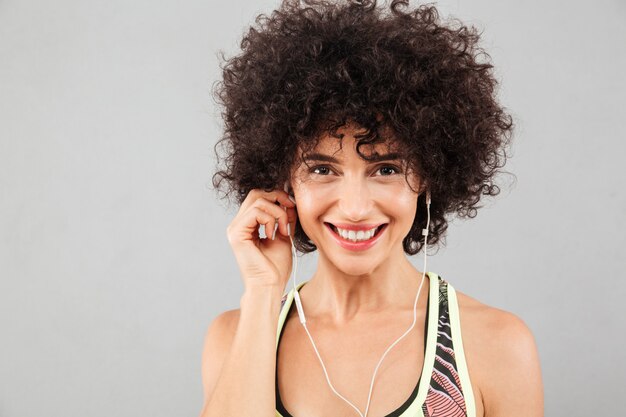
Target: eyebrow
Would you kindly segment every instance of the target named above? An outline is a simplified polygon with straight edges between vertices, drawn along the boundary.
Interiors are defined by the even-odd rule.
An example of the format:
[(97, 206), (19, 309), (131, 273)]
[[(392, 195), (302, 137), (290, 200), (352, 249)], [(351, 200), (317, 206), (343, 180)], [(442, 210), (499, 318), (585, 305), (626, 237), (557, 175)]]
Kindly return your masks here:
[[(331, 156), (323, 154), (317, 153), (313, 153), (306, 156), (304, 160), (307, 161), (322, 161), (335, 163), (339, 163), (339, 160)], [(400, 159), (401, 155), (398, 153), (387, 153), (389, 154), (378, 155), (380, 154), (373, 155), (368, 158), (370, 158), (367, 162), (371, 163), (383, 161), (396, 160)]]

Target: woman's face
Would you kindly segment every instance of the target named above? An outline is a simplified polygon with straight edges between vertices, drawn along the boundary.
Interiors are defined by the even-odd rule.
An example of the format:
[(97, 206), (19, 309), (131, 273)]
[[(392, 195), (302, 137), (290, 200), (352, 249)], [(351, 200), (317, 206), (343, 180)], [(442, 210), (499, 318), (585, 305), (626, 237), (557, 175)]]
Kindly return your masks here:
[[(403, 161), (392, 156), (376, 161), (366, 161), (357, 154), (354, 135), (362, 131), (349, 125), (337, 131), (344, 134), (340, 149), (340, 139), (330, 136), (324, 136), (317, 147), (307, 155), (308, 166), (302, 162), (293, 173), (291, 182), (296, 200), (299, 224), (324, 257), (345, 273), (352, 275), (367, 274), (382, 263), (403, 253), (402, 241), (409, 232), (414, 221), (418, 196), (416, 192), (420, 186), (419, 178), (411, 172), (406, 178)], [(381, 156), (391, 155), (395, 149), (392, 141), (391, 146), (385, 143), (361, 146), (360, 151), (368, 157), (374, 154)], [(377, 228), (375, 234), (368, 239), (368, 234), (353, 232), (347, 236), (340, 236), (341, 230)]]

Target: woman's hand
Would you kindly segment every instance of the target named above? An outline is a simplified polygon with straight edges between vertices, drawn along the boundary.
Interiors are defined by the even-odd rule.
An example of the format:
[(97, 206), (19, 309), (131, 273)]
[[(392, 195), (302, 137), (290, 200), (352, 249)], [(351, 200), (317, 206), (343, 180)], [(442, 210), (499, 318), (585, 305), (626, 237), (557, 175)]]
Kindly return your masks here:
[[(292, 235), (295, 229), (297, 214), (295, 206), (285, 191), (279, 190), (268, 192), (258, 189), (252, 189), (243, 202), (237, 214), (227, 228), (227, 236), (239, 266), (246, 290), (257, 287), (276, 287), (282, 294), (291, 273), (292, 261), (291, 242), (288, 233), (287, 226), (289, 222)], [(259, 227), (262, 223), (265, 227), (266, 239), (261, 239), (259, 235)], [(272, 238), (277, 218), (279, 224), (274, 241)]]

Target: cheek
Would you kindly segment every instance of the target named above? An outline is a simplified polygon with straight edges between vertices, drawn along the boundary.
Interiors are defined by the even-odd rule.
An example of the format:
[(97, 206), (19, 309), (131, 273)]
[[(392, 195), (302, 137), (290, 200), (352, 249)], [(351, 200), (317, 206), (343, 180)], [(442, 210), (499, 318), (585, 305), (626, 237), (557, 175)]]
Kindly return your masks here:
[(298, 214), (304, 216), (309, 216), (315, 213), (315, 211), (319, 210), (320, 202), (319, 196), (313, 191), (308, 189), (300, 190), (297, 194), (297, 204)]
[(402, 191), (395, 193), (393, 198), (395, 202), (401, 203), (407, 206), (411, 206), (416, 207), (417, 205), (417, 200), (418, 196), (415, 193), (403, 191)]
[[(379, 193), (383, 193), (390, 198), (397, 200), (407, 201), (408, 200), (417, 199), (418, 194), (415, 190), (419, 190), (419, 185), (414, 178), (411, 177), (407, 180), (402, 173), (393, 177), (389, 177), (385, 180), (381, 180), (377, 182), (372, 183), (373, 190)], [(408, 186), (410, 182), (412, 185)]]
[(408, 223), (412, 224), (414, 220), (415, 215), (417, 208), (417, 195), (412, 192), (399, 192), (389, 197), (389, 207), (394, 210), (395, 214), (397, 215), (398, 219), (402, 219)]
[(297, 194), (297, 209), (298, 221), (306, 234), (308, 226), (312, 223), (316, 222), (319, 217), (323, 212), (323, 207), (322, 202), (318, 196), (314, 193), (303, 191)]

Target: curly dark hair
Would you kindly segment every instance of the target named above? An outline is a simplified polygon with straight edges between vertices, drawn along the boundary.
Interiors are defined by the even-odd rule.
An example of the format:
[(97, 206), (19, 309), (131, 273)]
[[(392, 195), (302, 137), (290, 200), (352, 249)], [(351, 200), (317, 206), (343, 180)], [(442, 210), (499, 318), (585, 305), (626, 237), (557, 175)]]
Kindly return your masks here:
[[(214, 97), (223, 108), (224, 134), (214, 147), (219, 160), (218, 146), (225, 145), (226, 168), (213, 174), (213, 186), (219, 190), (224, 179), (227, 184), (226, 196), (236, 191), (239, 205), (252, 189), (274, 190), (288, 180), (299, 148), (311, 150), (325, 131), (336, 137), (337, 128), (352, 120), (366, 130), (358, 145), (387, 142), (382, 128), (391, 128), (407, 162), (419, 175), (432, 196), (429, 245), (440, 242), (448, 226), (446, 214), (455, 212), (460, 217), (475, 218), (481, 195), (496, 196), (501, 190), (492, 180), (505, 164), (513, 126), (512, 118), (498, 102), (496, 96), (498, 83), (494, 76), (489, 55), (477, 45), (482, 33), (456, 19), (442, 22), (435, 6), (428, 3), (407, 11), (408, 0), (392, 0), (388, 14), (376, 6), (376, 1), (348, 1), (340, 4), (322, 0), (286, 0), (269, 16), (260, 14), (241, 41), (242, 53), (230, 59), (222, 66), (223, 80), (215, 84)], [(426, 203), (419, 197), (414, 225), (403, 241), (404, 251), (411, 256), (418, 253), (425, 243), (421, 229), (426, 227)], [(295, 247), (304, 254), (317, 249), (298, 224), (294, 236)]]

